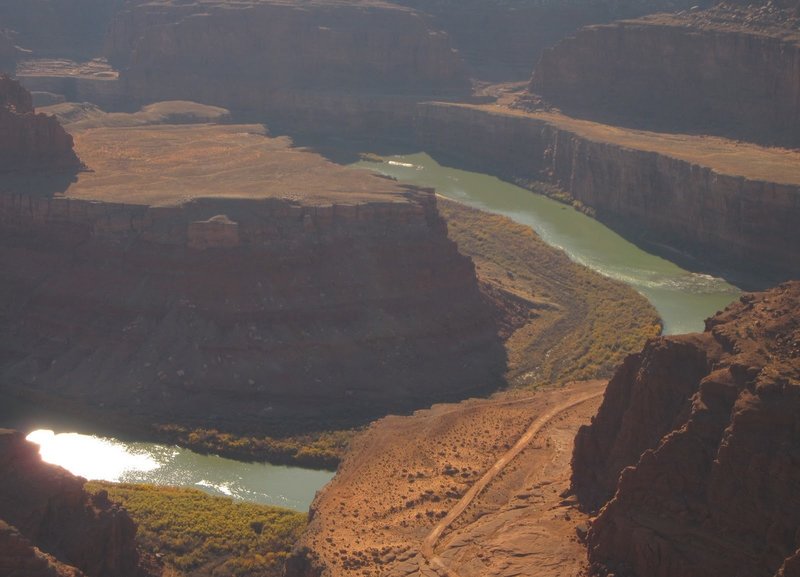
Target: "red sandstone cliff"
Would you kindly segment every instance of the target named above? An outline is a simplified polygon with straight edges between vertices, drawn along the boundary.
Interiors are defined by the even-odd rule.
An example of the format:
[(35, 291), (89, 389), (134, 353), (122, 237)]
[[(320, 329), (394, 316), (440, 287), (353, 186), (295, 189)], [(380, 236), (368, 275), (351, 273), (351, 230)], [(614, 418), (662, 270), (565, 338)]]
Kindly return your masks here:
[(613, 123), (666, 131), (716, 134), (772, 145), (800, 148), (800, 29), (788, 8), (782, 10), (770, 3), (760, 8), (737, 8), (721, 6), (708, 11), (676, 16), (662, 15), (586, 28), (545, 52), (536, 66), (530, 89), (569, 114)]
[(586, 508), (595, 509), (604, 504), (588, 535), (589, 555), (595, 574), (644, 577), (705, 577), (710, 575), (752, 577), (798, 574), (797, 552), (800, 547), (800, 453), (800, 282), (792, 282), (763, 293), (748, 294), (708, 321), (704, 334), (660, 338), (649, 343), (643, 352), (628, 359), (609, 384), (604, 402), (590, 426), (583, 427), (576, 438), (573, 459), (573, 488)]
[(264, 432), (283, 425), (298, 428), (320, 427), (425, 405), (495, 385), (501, 380), (505, 359), (491, 316), (479, 294), (473, 265), (448, 238), (431, 192), (408, 189), (408, 202), (307, 206), (286, 200), (200, 199), (180, 206), (152, 207), (13, 194), (0, 194), (0, 263), (3, 306), (0, 327), (1, 380), (35, 398), (39, 395), (143, 419)]
[(75, 171), (82, 166), (73, 149), (73, 140), (54, 117), (36, 113), (33, 108), (30, 94), (16, 81), (4, 75), (0, 75), (0, 172), (57, 171)]
[(462, 60), (453, 49), (447, 35), (433, 28), (427, 18), (408, 9), (385, 2), (323, 2), (293, 3), (269, 1), (230, 4), (216, 0), (186, 4), (163, 1), (129, 5), (119, 12), (109, 34), (109, 57), (120, 70), (128, 93), (139, 101), (190, 99), (266, 117), (271, 127), (278, 126), (304, 131), (331, 133), (344, 128), (352, 132), (396, 131), (406, 132), (414, 103), (432, 97), (463, 97), (469, 93), (470, 87)]
[(800, 243), (799, 186), (724, 174), (711, 168), (662, 154), (583, 136), (573, 129), (543, 118), (495, 111), (493, 107), (476, 107), (442, 104), (423, 104), (418, 109), (416, 128), (421, 148), (473, 169), (489, 172), (511, 181), (539, 180), (555, 184), (595, 211), (597, 218), (639, 241), (671, 249), (695, 257), (706, 266), (717, 266), (727, 273), (742, 277), (764, 275), (782, 280), (800, 278), (800, 261), (797, 256)]
[(126, 512), (103, 495), (89, 496), (83, 489), (84, 480), (60, 468), (42, 463), (36, 446), (26, 441), (20, 433), (2, 429), (0, 433), (0, 475), (3, 485), (0, 502), (0, 572), (4, 575), (49, 576), (60, 575), (98, 577), (130, 577), (147, 575), (139, 565), (139, 558), (134, 542), (136, 527)]

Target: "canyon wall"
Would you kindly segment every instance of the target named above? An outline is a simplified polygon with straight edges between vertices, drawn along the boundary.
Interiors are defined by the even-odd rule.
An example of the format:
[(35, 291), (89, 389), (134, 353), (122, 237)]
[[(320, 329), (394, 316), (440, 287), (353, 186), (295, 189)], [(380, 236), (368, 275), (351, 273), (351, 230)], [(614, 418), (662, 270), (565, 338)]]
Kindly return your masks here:
[(47, 576), (66, 575), (74, 577), (145, 577), (149, 574), (140, 564), (140, 559), (134, 543), (136, 526), (127, 513), (103, 494), (91, 496), (84, 491), (84, 479), (74, 476), (63, 469), (43, 463), (36, 446), (26, 441), (20, 432), (0, 430), (0, 477), (3, 481), (3, 490), (0, 494), (0, 570), (5, 575)]
[(585, 507), (594, 511), (605, 503), (588, 534), (589, 557), (596, 575), (612, 574), (622, 577), (698, 577), (712, 575), (766, 577), (797, 574), (800, 545), (800, 453), (800, 282), (794, 281), (763, 293), (751, 293), (707, 321), (705, 333), (656, 339), (626, 361), (609, 384), (604, 401), (592, 424), (581, 429), (574, 443), (572, 487)]
[(461, 55), (467, 63), (474, 78), (495, 82), (528, 80), (534, 65), (539, 59), (542, 51), (583, 26), (639, 16), (644, 14), (669, 10), (686, 9), (699, 3), (684, 0), (672, 1), (655, 0), (639, 1), (605, 1), (587, 2), (583, 0), (566, 1), (488, 0), (395, 0), (394, 3), (411, 7), (420, 12), (431, 15), (436, 26), (447, 32)]
[(588, 27), (543, 53), (531, 81), (531, 90), (569, 114), (612, 123), (665, 131), (716, 134), (765, 144), (800, 148), (800, 32), (796, 29), (779, 27), (770, 21), (759, 27), (758, 13), (746, 21), (736, 17), (742, 11), (719, 9), (687, 16), (659, 16)]
[(407, 202), (306, 206), (283, 199), (200, 199), (177, 206), (147, 206), (40, 197), (11, 192), (0, 194), (2, 296), (0, 350), (4, 386), (22, 395), (146, 419), (264, 432), (288, 427), (307, 430), (346, 423), (470, 394), (500, 384), (506, 359), (490, 310), (479, 295), (473, 265), (448, 238), (432, 192), (407, 188)]
[(69, 171), (77, 171), (82, 165), (73, 150), (73, 139), (63, 128), (54, 117), (36, 113), (32, 105), (31, 95), (19, 83), (4, 75), (0, 75), (0, 172)]
[(124, 0), (4, 0), (0, 5), (0, 27), (14, 31), (14, 38), (16, 43), (37, 57), (48, 56), (84, 59), (98, 56), (103, 49), (105, 33), (114, 13), (122, 4)]
[(344, 129), (359, 133), (379, 133), (393, 138), (393, 131), (406, 133), (415, 102), (433, 97), (464, 97), (471, 91), (464, 64), (451, 45), (448, 35), (433, 28), (427, 18), (406, 8), (382, 2), (288, 3), (274, 1), (235, 3), (212, 1), (186, 4), (163, 1), (129, 6), (118, 13), (109, 33), (108, 52), (111, 62), (120, 69), (123, 82), (131, 98), (140, 102), (181, 99), (190, 99), (265, 118), (271, 127), (288, 127), (296, 131), (333, 133)]
[(652, 245), (663, 245), (721, 269), (731, 276), (773, 276), (783, 280), (800, 277), (800, 265), (796, 257), (800, 234), (795, 224), (800, 216), (800, 191), (797, 186), (749, 179), (719, 173), (709, 168), (660, 154), (591, 139), (543, 119), (521, 114), (494, 112), (491, 107), (475, 107), (432, 103), (419, 106), (416, 127), (421, 148), (463, 166), (497, 175), (511, 181), (540, 180), (558, 185), (584, 204), (595, 210), (597, 218), (637, 240)]

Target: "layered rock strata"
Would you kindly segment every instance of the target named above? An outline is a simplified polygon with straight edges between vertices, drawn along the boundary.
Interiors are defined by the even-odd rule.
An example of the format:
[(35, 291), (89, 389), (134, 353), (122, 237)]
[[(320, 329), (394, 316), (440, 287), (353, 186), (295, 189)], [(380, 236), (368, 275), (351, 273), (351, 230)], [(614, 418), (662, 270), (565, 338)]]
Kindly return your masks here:
[(771, 3), (763, 7), (737, 8), (721, 6), (707, 12), (694, 12), (682, 15), (661, 15), (586, 28), (544, 53), (536, 67), (530, 89), (567, 113), (598, 120), (665, 131), (715, 134), (772, 145), (800, 148), (800, 27), (787, 9), (781, 10)]
[(275, 0), (229, 3), (216, 0), (206, 0), (189, 4), (163, 1), (130, 5), (119, 12), (109, 34), (109, 60), (119, 69), (128, 95), (139, 101), (191, 99), (266, 118), (271, 126), (289, 127), (293, 131), (333, 133), (342, 130), (373, 135), (378, 131), (391, 138), (393, 131), (406, 133), (415, 102), (431, 98), (462, 97), (469, 93), (470, 87), (463, 63), (452, 47), (448, 35), (433, 28), (424, 16), (402, 7), (382, 1), (289, 3)]
[(800, 236), (795, 224), (800, 216), (800, 189), (799, 156), (794, 152), (761, 148), (719, 139), (696, 137), (674, 138), (652, 133), (631, 132), (548, 113), (528, 113), (493, 105), (480, 106), (433, 103), (419, 106), (416, 127), (420, 147), (457, 164), (500, 176), (511, 181), (543, 181), (555, 184), (595, 212), (597, 218), (634, 239), (671, 254), (672, 258), (694, 258), (693, 266), (712, 267), (745, 283), (761, 276), (783, 280), (800, 277), (800, 262), (797, 258)]
[(405, 187), (383, 178), (334, 166), (316, 155), (290, 148), (284, 139), (267, 139), (252, 126), (225, 125), (87, 130), (75, 138), (92, 172), (83, 174), (61, 197), (34, 196), (13, 190), (0, 194), (0, 260), (3, 271), (0, 341), (3, 382), (19, 394), (134, 417), (251, 431), (328, 426), (415, 407), (498, 385), (505, 368), (505, 356), (491, 313), (480, 296), (472, 262), (449, 240), (432, 191)]
[(610, 382), (602, 405), (591, 425), (581, 428), (574, 443), (572, 486), (586, 508), (595, 509), (606, 503), (588, 534), (589, 555), (596, 575), (692, 577), (719, 575), (762, 577), (797, 574), (797, 551), (800, 546), (800, 502), (796, 489), (800, 484), (800, 316), (800, 282), (790, 282), (766, 292), (750, 294), (707, 321), (705, 333), (653, 340), (642, 352), (629, 358)]
[(16, 81), (4, 75), (0, 75), (0, 172), (75, 171), (82, 166), (73, 149), (73, 140), (54, 117), (35, 113), (30, 94)]
[(4, 575), (92, 577), (141, 577), (148, 574), (140, 567), (139, 555), (134, 544), (136, 528), (126, 511), (111, 503), (103, 493), (92, 497), (83, 490), (85, 480), (74, 476), (61, 468), (43, 464), (36, 446), (26, 441), (19, 432), (0, 430), (0, 476), (3, 480), (3, 491), (0, 495), (0, 570)]

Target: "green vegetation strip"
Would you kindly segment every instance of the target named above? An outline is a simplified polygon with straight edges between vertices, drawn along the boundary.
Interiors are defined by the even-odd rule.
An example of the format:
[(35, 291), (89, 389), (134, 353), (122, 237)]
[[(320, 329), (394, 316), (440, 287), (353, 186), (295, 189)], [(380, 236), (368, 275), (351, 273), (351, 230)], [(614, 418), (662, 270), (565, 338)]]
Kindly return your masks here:
[(194, 489), (163, 487), (144, 485), (89, 482), (85, 488), (91, 492), (107, 491), (110, 499), (120, 503), (127, 509), (138, 526), (137, 541), (143, 551), (156, 555), (175, 576), (190, 575), (194, 577), (269, 577), (281, 575), (284, 562), (307, 522), (306, 515), (286, 509), (248, 503), (235, 502), (230, 499), (211, 496)]

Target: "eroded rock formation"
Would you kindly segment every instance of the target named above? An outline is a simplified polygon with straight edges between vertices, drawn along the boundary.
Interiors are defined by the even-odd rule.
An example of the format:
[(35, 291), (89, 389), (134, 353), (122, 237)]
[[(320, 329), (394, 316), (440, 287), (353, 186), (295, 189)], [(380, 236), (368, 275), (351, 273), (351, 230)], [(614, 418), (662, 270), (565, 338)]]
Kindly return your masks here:
[(30, 94), (16, 81), (4, 75), (0, 75), (0, 173), (8, 172), (55, 171), (75, 171), (82, 166), (73, 149), (73, 140), (54, 117), (35, 113)]
[(710, 10), (676, 15), (659, 15), (635, 20), (588, 27), (544, 53), (533, 75), (531, 90), (568, 113), (597, 120), (665, 131), (716, 134), (772, 145), (800, 148), (800, 28), (792, 11), (771, 4), (738, 8), (722, 5)]
[(595, 509), (605, 504), (588, 535), (589, 555), (596, 574), (644, 577), (694, 577), (722, 575), (754, 577), (797, 574), (797, 553), (800, 543), (800, 453), (800, 282), (794, 281), (763, 293), (751, 293), (707, 321), (705, 333), (653, 340), (641, 353), (629, 358), (609, 384), (604, 402), (592, 424), (581, 429), (575, 441), (572, 486), (586, 508)]
[(35, 445), (26, 441), (20, 432), (0, 430), (0, 477), (3, 481), (3, 490), (0, 495), (0, 570), (9, 569), (4, 575), (48, 576), (95, 577), (139, 577), (148, 574), (139, 566), (139, 556), (134, 543), (136, 527), (126, 511), (108, 500), (104, 493), (92, 497), (83, 490), (84, 480), (60, 468), (43, 463)]

